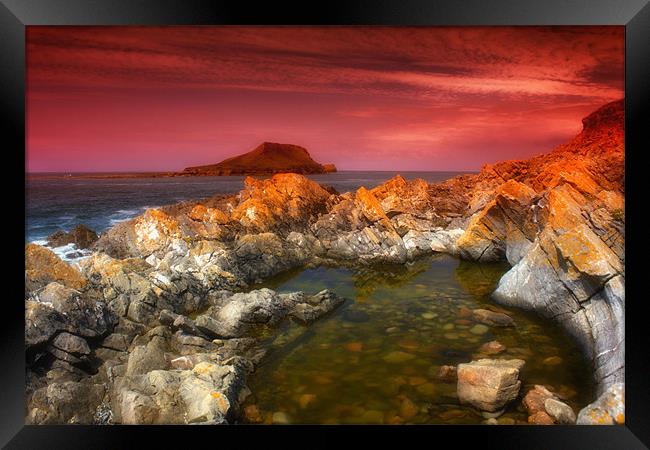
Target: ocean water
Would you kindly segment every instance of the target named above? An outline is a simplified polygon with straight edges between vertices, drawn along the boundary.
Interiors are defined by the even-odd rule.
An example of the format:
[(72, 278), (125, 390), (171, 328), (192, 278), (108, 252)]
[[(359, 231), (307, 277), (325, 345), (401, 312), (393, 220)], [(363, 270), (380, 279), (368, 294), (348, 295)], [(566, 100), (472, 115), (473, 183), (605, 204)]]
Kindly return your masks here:
[[(132, 218), (144, 212), (148, 208), (162, 206), (188, 200), (196, 200), (218, 194), (238, 193), (243, 187), (244, 176), (214, 177), (137, 178), (107, 179), (75, 178), (54, 177), (50, 174), (36, 175), (30, 174), (26, 182), (26, 218), (25, 241), (43, 243), (48, 236), (58, 230), (68, 231), (78, 224), (83, 223), (99, 233), (122, 221)], [(340, 192), (355, 190), (362, 186), (372, 188), (395, 176), (398, 172), (367, 172), (344, 171), (330, 174), (309, 175), (311, 179), (319, 183), (331, 185)], [(429, 182), (438, 182), (462, 174), (457, 172), (399, 172), (407, 179), (421, 178)]]

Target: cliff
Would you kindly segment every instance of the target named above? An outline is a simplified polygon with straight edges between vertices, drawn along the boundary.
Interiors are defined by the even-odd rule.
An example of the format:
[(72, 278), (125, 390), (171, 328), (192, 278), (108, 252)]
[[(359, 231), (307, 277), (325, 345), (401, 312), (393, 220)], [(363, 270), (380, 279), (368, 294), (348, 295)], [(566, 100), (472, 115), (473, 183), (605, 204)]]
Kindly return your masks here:
[[(620, 423), (624, 421), (622, 383), (624, 379), (625, 235), (623, 100), (606, 105), (586, 118), (580, 135), (549, 153), (527, 160), (486, 165), (479, 174), (461, 176), (434, 185), (421, 180), (408, 181), (398, 175), (377, 188), (338, 194), (298, 174), (278, 174), (267, 180), (246, 179), (243, 191), (236, 195), (148, 210), (142, 215), (108, 230), (94, 245), (95, 254), (80, 263), (80, 270), (36, 270), (41, 260), (54, 264), (33, 247), (26, 248), (26, 345), (30, 367), (28, 423), (57, 423), (71, 420), (65, 411), (110, 411), (116, 423), (185, 423), (185, 416), (207, 424), (232, 420), (247, 372), (260, 361), (258, 343), (247, 334), (248, 325), (257, 321), (274, 324), (291, 315), (310, 321), (341, 303), (331, 292), (308, 299), (294, 293), (284, 297), (267, 290), (233, 294), (263, 279), (306, 264), (330, 263), (339, 265), (378, 262), (403, 263), (432, 252), (444, 252), (475, 261), (508, 261), (511, 266), (492, 295), (495, 301), (527, 309), (560, 323), (581, 345), (592, 362), (601, 400), (579, 412), (578, 423)], [(84, 373), (80, 364), (92, 352), (99, 375)], [(41, 367), (56, 361), (55, 369)], [(95, 308), (79, 308), (85, 301)], [(225, 344), (213, 338), (228, 337)], [(106, 398), (94, 393), (101, 388)]]
[(248, 153), (227, 159), (217, 164), (185, 168), (181, 175), (227, 176), (232, 175), (261, 175), (288, 172), (304, 174), (311, 174), (335, 172), (337, 168), (332, 164), (322, 165), (313, 160), (305, 148), (296, 145), (265, 142)]

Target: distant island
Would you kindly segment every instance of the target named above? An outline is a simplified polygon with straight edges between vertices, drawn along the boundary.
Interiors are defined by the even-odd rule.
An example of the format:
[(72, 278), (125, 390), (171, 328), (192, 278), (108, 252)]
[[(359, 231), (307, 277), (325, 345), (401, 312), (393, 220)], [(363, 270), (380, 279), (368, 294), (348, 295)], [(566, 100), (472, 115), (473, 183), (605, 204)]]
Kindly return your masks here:
[(257, 175), (289, 172), (304, 174), (314, 174), (336, 172), (336, 167), (332, 164), (320, 164), (313, 159), (305, 148), (296, 145), (268, 142), (264, 142), (251, 151), (244, 154), (226, 159), (216, 164), (191, 167), (186, 168), (178, 175), (201, 176)]

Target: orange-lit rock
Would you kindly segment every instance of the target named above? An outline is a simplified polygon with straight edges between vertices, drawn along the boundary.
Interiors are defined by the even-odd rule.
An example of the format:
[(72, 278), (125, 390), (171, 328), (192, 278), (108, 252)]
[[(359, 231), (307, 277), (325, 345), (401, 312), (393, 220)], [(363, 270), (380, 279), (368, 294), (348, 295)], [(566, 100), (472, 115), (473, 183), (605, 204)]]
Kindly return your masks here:
[(59, 282), (65, 286), (76, 289), (80, 289), (86, 285), (87, 281), (78, 270), (61, 260), (54, 252), (44, 247), (34, 244), (27, 244), (25, 247), (25, 277), (26, 289), (30, 291), (38, 289), (53, 281)]

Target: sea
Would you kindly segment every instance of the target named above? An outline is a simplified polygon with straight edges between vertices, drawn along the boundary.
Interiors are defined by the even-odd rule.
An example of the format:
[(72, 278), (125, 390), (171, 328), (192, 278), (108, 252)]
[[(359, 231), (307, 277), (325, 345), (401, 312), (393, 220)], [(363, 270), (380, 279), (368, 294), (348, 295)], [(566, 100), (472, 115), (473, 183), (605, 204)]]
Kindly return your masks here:
[[(121, 222), (140, 215), (148, 208), (153, 208), (189, 200), (198, 200), (218, 194), (237, 194), (243, 187), (244, 176), (150, 178), (86, 178), (84, 174), (69, 174), (41, 173), (26, 175), (26, 216), (25, 241), (45, 245), (48, 236), (58, 230), (70, 231), (76, 225), (83, 224), (100, 233)], [(340, 171), (335, 173), (311, 175), (307, 177), (319, 183), (330, 185), (341, 193), (355, 190), (362, 186), (372, 188), (395, 176), (398, 172), (386, 171)], [(467, 172), (399, 172), (406, 179), (420, 178), (430, 182), (439, 182)], [(72, 245), (53, 249), (61, 257), (70, 261), (85, 256), (87, 252), (77, 251)]]

